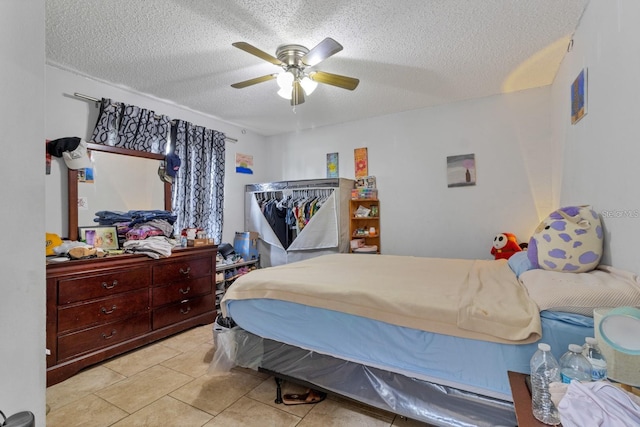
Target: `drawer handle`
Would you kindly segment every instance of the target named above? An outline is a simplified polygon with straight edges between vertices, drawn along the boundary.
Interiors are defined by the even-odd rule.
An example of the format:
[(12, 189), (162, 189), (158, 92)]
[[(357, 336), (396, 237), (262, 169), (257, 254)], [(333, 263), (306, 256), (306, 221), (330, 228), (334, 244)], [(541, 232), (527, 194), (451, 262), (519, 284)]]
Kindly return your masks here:
[(117, 308), (117, 306), (115, 305), (113, 305), (110, 310), (108, 310), (104, 307), (101, 308), (101, 312), (105, 314), (110, 314), (114, 312)]
[(109, 339), (113, 337), (116, 333), (116, 331), (117, 330), (113, 329), (110, 335), (105, 335), (107, 334), (103, 333), (102, 334), (103, 339)]
[(181, 308), (180, 311), (181, 314), (186, 314), (190, 312), (191, 311), (191, 307), (190, 306), (185, 309), (187, 310), (185, 310)]
[(189, 293), (190, 291), (190, 287), (187, 287), (186, 290), (183, 290), (181, 287), (179, 290), (180, 293), (184, 295)]
[(183, 268), (179, 268), (181, 269), (178, 271), (184, 275), (189, 275), (190, 271), (190, 267), (187, 267), (185, 271)]
[(116, 280), (114, 280), (111, 285), (110, 285), (105, 282), (102, 283), (102, 287), (105, 289), (113, 289), (118, 283), (118, 281)]

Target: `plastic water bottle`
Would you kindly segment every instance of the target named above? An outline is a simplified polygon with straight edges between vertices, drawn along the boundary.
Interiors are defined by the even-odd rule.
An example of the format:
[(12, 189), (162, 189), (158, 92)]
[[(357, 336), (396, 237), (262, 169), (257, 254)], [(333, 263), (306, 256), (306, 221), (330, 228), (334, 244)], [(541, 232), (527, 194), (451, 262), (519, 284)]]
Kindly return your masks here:
[(530, 365), (531, 375), (532, 411), (535, 418), (544, 423), (550, 425), (556, 425), (560, 424), (560, 420), (558, 412), (551, 399), (549, 388), (550, 382), (560, 382), (560, 368), (558, 363), (552, 353), (550, 345), (543, 343), (538, 343), (538, 349), (531, 358)]
[(569, 384), (573, 379), (581, 382), (591, 382), (591, 365), (587, 359), (582, 354), (582, 346), (575, 344), (569, 344), (567, 352), (559, 360), (561, 378), (562, 382)]
[(593, 382), (607, 378), (607, 362), (599, 347), (595, 338), (591, 337), (586, 337), (582, 353), (591, 364), (591, 378)]

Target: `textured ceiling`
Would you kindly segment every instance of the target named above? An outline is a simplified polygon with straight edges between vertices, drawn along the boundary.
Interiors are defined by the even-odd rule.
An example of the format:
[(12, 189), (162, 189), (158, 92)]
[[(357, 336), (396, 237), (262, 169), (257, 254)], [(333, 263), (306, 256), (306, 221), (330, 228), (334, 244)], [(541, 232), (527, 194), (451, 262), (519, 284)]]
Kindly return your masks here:
[[(272, 135), (519, 90), (551, 84), (588, 0), (210, 0), (46, 0), (46, 55), (48, 64), (172, 102), (265, 135)], [(232, 46), (232, 42), (245, 41), (274, 56), (278, 45), (294, 43), (310, 48), (329, 36), (343, 45), (344, 50), (320, 63), (314, 69), (359, 78), (361, 83), (354, 92), (323, 84), (294, 110), (287, 101), (276, 95), (277, 85), (274, 80), (241, 89), (231, 88), (232, 83), (277, 72), (280, 68)]]

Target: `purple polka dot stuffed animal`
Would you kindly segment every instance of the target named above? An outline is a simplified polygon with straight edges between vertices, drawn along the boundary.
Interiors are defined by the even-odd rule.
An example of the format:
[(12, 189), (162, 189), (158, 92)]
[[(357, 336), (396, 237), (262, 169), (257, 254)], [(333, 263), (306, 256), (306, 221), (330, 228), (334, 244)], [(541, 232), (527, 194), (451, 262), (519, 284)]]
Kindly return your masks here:
[(534, 268), (540, 268), (553, 271), (578, 273), (592, 270), (598, 266), (603, 253), (603, 232), (600, 217), (590, 206), (572, 206), (559, 209), (552, 213), (540, 223), (530, 240), (527, 255)]

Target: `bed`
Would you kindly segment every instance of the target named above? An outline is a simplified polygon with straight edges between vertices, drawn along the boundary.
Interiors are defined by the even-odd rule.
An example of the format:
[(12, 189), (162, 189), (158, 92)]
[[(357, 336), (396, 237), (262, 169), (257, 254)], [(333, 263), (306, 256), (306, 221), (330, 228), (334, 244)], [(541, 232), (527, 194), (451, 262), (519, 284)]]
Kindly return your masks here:
[[(414, 419), (441, 426), (478, 425), (516, 425), (506, 371), (528, 372), (530, 358), (540, 340), (549, 343), (558, 358), (570, 343), (583, 343), (586, 336), (593, 336), (592, 305), (601, 306), (613, 294), (616, 304), (640, 303), (640, 289), (636, 277), (622, 277), (610, 286), (612, 271), (572, 274), (541, 271), (523, 273), (518, 278), (506, 260), (462, 260), (383, 255), (333, 254), (285, 265), (257, 270), (238, 279), (225, 295), (221, 306), (223, 315), (232, 318), (238, 326), (228, 331), (233, 332), (234, 362), (241, 366), (261, 369), (282, 378), (291, 379)], [(567, 277), (581, 277), (586, 274), (589, 279), (578, 297)], [(593, 298), (591, 289), (607, 298)]]

